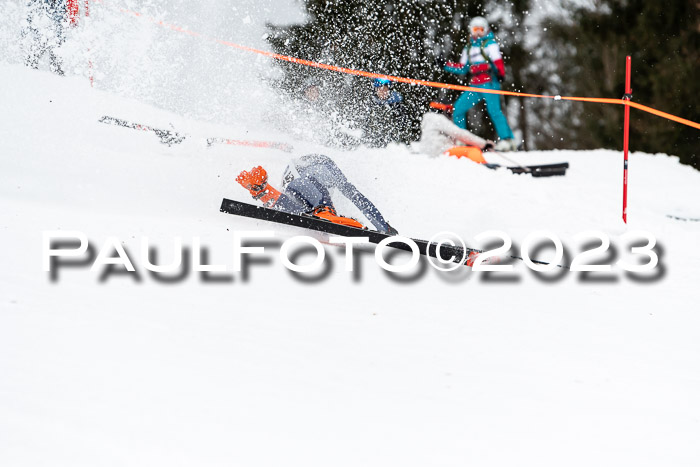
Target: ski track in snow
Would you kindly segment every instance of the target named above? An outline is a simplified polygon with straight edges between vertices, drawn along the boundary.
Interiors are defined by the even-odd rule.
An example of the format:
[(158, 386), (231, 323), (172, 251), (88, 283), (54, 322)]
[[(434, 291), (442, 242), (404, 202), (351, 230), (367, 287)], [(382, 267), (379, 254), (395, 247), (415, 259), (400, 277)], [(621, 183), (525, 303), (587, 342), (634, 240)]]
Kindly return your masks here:
[[(697, 466), (700, 431), (700, 324), (695, 297), (700, 260), (700, 225), (668, 219), (667, 214), (699, 218), (700, 174), (673, 157), (635, 152), (630, 155), (630, 226), (620, 221), (622, 155), (609, 150), (513, 153), (524, 164), (570, 161), (568, 176), (539, 179), (486, 169), (465, 161), (412, 154), (403, 146), (346, 152), (323, 149), (249, 123), (225, 126), (191, 120), (137, 102), (89, 88), (83, 79), (55, 77), (14, 65), (0, 65), (4, 92), (0, 126), (0, 234), (4, 267), (0, 273), (0, 465), (377, 465), (568, 465)], [(252, 201), (233, 179), (239, 171), (262, 164), (278, 182), (290, 155), (279, 150), (203, 144), (207, 136), (282, 141), (294, 145), (296, 154), (321, 150), (331, 156), (402, 234), (422, 238), (449, 229), (469, 240), (484, 230), (504, 230), (519, 244), (530, 231), (549, 229), (568, 243), (582, 230), (601, 230), (614, 240), (630, 228), (651, 231), (662, 246), (663, 279), (639, 284), (617, 271), (615, 282), (581, 282), (574, 273), (557, 282), (542, 281), (518, 264), (515, 282), (488, 282), (466, 269), (447, 278), (429, 269), (420, 280), (404, 283), (389, 279), (367, 254), (363, 256), (359, 281), (344, 271), (342, 250), (325, 247), (334, 267), (326, 279), (311, 285), (294, 279), (273, 253), (270, 264), (253, 265), (248, 281), (236, 274), (230, 283), (204, 283), (193, 275), (176, 285), (161, 284), (144, 271), (139, 257), (140, 237), (148, 236), (165, 260), (171, 257), (172, 237), (201, 237), (214, 262), (228, 263), (232, 230), (275, 229), (281, 239), (309, 233), (218, 213), (221, 197)], [(83, 230), (97, 249), (109, 235), (120, 238), (143, 278), (116, 274), (103, 283), (88, 268), (62, 269), (56, 284), (41, 269), (41, 232), (55, 230)], [(97, 123), (103, 114), (191, 134), (183, 144), (168, 149), (153, 134)], [(340, 211), (354, 215), (350, 203), (340, 204)]]

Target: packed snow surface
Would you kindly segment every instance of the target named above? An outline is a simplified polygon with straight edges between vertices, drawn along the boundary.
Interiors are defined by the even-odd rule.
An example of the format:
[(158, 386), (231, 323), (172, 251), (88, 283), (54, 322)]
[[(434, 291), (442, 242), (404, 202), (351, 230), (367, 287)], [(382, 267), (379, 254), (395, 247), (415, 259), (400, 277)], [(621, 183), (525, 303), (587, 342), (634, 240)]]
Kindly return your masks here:
[[(696, 466), (700, 458), (700, 320), (697, 309), (697, 277), (700, 272), (700, 223), (680, 219), (700, 219), (700, 173), (666, 155), (630, 154), (629, 225), (621, 222), (622, 154), (607, 150), (512, 153), (510, 157), (524, 164), (570, 162), (566, 177), (539, 178), (488, 169), (464, 160), (415, 153), (403, 146), (342, 152), (297, 140), (246, 115), (225, 124), (193, 118), (90, 86), (85, 78), (55, 76), (14, 64), (0, 64), (0, 233), (3, 267), (0, 271), (0, 466), (41, 465), (447, 466), (564, 465)], [(373, 246), (362, 249), (354, 272), (346, 272), (344, 249), (327, 245), (323, 274), (292, 275), (279, 259), (279, 242), (309, 232), (219, 213), (222, 197), (254, 202), (234, 180), (239, 171), (262, 164), (277, 186), (289, 158), (311, 152), (327, 153), (402, 235), (426, 239), (441, 231), (453, 231), (475, 247), (478, 233), (499, 229), (514, 239), (513, 255), (530, 233), (546, 230), (561, 238), (570, 257), (585, 243), (575, 236), (594, 229), (608, 236), (616, 250), (591, 259), (613, 265), (611, 273), (534, 273), (517, 261), (513, 273), (437, 272), (423, 260), (413, 272), (391, 276), (374, 263)], [(114, 236), (132, 259), (137, 274), (82, 265), (59, 268), (55, 279), (42, 269), (42, 233), (55, 230), (84, 232), (96, 253)], [(207, 280), (189, 267), (183, 276), (149, 274), (140, 255), (144, 236), (155, 249), (159, 265), (172, 259), (175, 236), (191, 251), (196, 237), (208, 253), (203, 262), (228, 266), (228, 272)], [(613, 264), (631, 253), (620, 237), (631, 230), (654, 234), (661, 262), (651, 274), (630, 276)], [(231, 272), (233, 232), (274, 229), (276, 235), (245, 273)], [(166, 147), (152, 133), (98, 123), (103, 114), (187, 134), (183, 144)], [(207, 137), (283, 142), (294, 147), (292, 154), (273, 148), (204, 144)], [(350, 202), (339, 202), (340, 212), (358, 216)], [(536, 256), (546, 260), (555, 250), (544, 247)], [(409, 260), (403, 253), (393, 258), (397, 264)], [(311, 254), (302, 254), (297, 262), (311, 262)]]
[[(329, 275), (312, 283), (297, 279), (282, 266), (275, 248), (268, 245), (268, 263), (251, 265), (247, 278), (233, 272), (231, 281), (207, 283), (194, 272), (172, 284), (162, 283), (145, 271), (140, 255), (142, 237), (147, 236), (164, 262), (172, 256), (174, 235), (191, 247), (195, 235), (209, 251), (209, 263), (231, 264), (232, 231), (275, 229), (280, 240), (307, 232), (221, 214), (218, 209), (222, 197), (251, 201), (233, 179), (239, 171), (261, 163), (277, 181), (291, 155), (275, 149), (203, 144), (207, 136), (287, 141), (299, 154), (317, 149), (258, 127), (205, 125), (90, 88), (83, 79), (57, 77), (16, 66), (2, 66), (4, 106), (1, 125), (0, 193), (3, 258), (0, 293), (0, 459), (1, 465), (181, 465), (204, 464), (274, 465), (513, 465), (695, 465), (700, 427), (700, 323), (694, 298), (700, 264), (697, 223), (674, 220), (666, 215), (698, 216), (700, 174), (665, 155), (631, 154), (629, 228), (620, 223), (621, 155), (612, 151), (513, 153), (521, 162), (571, 162), (568, 176), (542, 179), (489, 170), (467, 161), (413, 154), (403, 147), (345, 152), (325, 150), (403, 235), (426, 238), (441, 230), (452, 230), (467, 239), (492, 228), (507, 232), (517, 244), (532, 230), (551, 230), (567, 242), (577, 233), (595, 228), (615, 239), (629, 229), (648, 230), (659, 239), (662, 273), (648, 282), (636, 282), (615, 267), (605, 280), (570, 272), (551, 282), (540, 279), (519, 263), (507, 282), (466, 270), (441, 275), (423, 263), (424, 275), (399, 281), (382, 272), (370, 254), (361, 255), (359, 273), (345, 272), (343, 249), (326, 246)], [(42, 231), (82, 230), (98, 251), (109, 236), (120, 239), (140, 274), (113, 274), (100, 281), (105, 269), (61, 268), (55, 281), (42, 268)], [(191, 135), (180, 146), (164, 147), (153, 134), (97, 123), (101, 115), (113, 115), (167, 128), (169, 123)]]

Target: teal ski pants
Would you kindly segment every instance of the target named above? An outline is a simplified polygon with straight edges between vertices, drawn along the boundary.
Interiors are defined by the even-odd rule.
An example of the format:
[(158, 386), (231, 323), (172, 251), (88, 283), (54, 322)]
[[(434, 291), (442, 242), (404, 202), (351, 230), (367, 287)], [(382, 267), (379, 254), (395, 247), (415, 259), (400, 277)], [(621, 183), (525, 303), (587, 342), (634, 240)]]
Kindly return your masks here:
[[(466, 121), (467, 112), (477, 103), (481, 100), (485, 100), (487, 111), (493, 123), (499, 138), (504, 139), (510, 139), (514, 137), (511, 129), (501, 109), (500, 95), (495, 94), (465, 91), (454, 104), (453, 121), (457, 126), (463, 129), (467, 129)], [(493, 80), (486, 83), (470, 86), (479, 88), (500, 90), (500, 86), (497, 81)]]

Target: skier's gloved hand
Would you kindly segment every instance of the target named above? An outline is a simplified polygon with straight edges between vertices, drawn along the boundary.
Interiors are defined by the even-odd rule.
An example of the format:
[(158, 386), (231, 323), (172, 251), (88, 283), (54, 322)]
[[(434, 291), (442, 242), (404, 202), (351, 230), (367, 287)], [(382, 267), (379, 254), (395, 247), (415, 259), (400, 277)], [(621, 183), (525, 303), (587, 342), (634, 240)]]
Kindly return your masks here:
[(254, 168), (249, 172), (244, 170), (237, 176), (236, 181), (249, 191), (253, 198), (262, 202), (265, 207), (273, 207), (281, 195), (281, 193), (273, 187), (268, 184), (268, 178), (265, 169), (260, 166)]
[(485, 144), (482, 148), (483, 151), (493, 151), (494, 149), (494, 142), (487, 140)]
[(254, 195), (264, 190), (267, 186), (267, 174), (264, 168), (259, 166), (254, 168), (249, 172), (244, 170), (237, 176), (236, 181), (249, 191)]
[(505, 79), (505, 74), (499, 74), (498, 73), (497, 78), (499, 82), (499, 83), (503, 83)]
[(436, 66), (442, 69), (446, 64), (446, 59), (442, 56), (437, 56), (436, 58), (435, 56), (434, 62), (435, 66)]

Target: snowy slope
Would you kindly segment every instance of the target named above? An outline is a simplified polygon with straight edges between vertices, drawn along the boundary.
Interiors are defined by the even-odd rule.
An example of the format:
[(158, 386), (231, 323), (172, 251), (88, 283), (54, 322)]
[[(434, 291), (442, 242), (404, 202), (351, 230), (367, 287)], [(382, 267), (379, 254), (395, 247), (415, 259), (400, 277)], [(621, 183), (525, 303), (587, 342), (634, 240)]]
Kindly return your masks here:
[[(300, 280), (284, 269), (274, 248), (268, 248), (270, 261), (224, 282), (204, 282), (194, 273), (170, 285), (147, 274), (139, 257), (141, 237), (147, 236), (167, 261), (176, 235), (188, 246), (200, 236), (212, 262), (230, 264), (232, 230), (271, 229), (263, 222), (240, 219), (217, 212), (222, 196), (247, 201), (249, 196), (233, 181), (238, 172), (261, 163), (277, 181), (291, 155), (272, 149), (204, 145), (206, 136), (283, 141), (295, 146), (295, 155), (320, 149), (249, 121), (225, 126), (195, 120), (89, 87), (84, 79), (55, 77), (14, 65), (1, 65), (3, 110), (0, 114), (0, 227), (3, 267), (0, 271), (0, 465), (411, 465), (677, 465), (697, 465), (700, 430), (700, 323), (694, 299), (700, 263), (700, 224), (669, 219), (666, 215), (700, 218), (700, 174), (667, 155), (631, 154), (629, 227), (620, 222), (621, 154), (609, 151), (520, 153), (515, 156), (525, 163), (570, 161), (569, 175), (543, 180), (488, 170), (465, 161), (414, 154), (402, 147), (344, 152), (324, 149), (402, 234), (424, 238), (449, 229), (468, 239), (491, 228), (507, 232), (518, 245), (534, 230), (551, 230), (570, 245), (577, 233), (595, 228), (615, 240), (629, 228), (653, 232), (661, 245), (663, 273), (656, 281), (635, 281), (616, 269), (609, 281), (585, 280), (573, 272), (553, 281), (539, 279), (521, 264), (505, 283), (465, 270), (446, 275), (427, 267), (413, 279), (397, 280), (380, 271), (368, 248), (356, 276), (344, 271), (343, 250), (325, 247), (332, 266), (327, 276), (314, 282)], [(40, 268), (43, 230), (83, 230), (97, 250), (110, 235), (123, 242), (141, 276), (111, 275), (104, 281), (87, 267), (60, 270), (56, 283)], [(97, 123), (104, 114), (164, 127), (170, 124), (191, 136), (182, 145), (168, 148), (150, 134)], [(280, 239), (306, 233), (292, 228), (275, 228)]]

